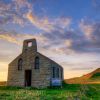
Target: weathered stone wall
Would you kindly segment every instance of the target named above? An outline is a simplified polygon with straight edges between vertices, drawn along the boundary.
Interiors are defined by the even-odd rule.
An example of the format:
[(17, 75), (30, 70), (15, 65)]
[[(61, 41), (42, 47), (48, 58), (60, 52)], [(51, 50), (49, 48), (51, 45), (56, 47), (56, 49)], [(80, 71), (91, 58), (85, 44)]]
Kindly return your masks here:
[(38, 69), (34, 69), (34, 66), (32, 69), (32, 86), (35, 87), (45, 87), (50, 86), (50, 79), (51, 75), (50, 77), (51, 73), (50, 66), (50, 61), (41, 55), (42, 54), (37, 53), (36, 56), (38, 56), (40, 59), (40, 67), (38, 71)]
[[(23, 78), (24, 74), (24, 70), (20, 71), (18, 71), (18, 59), (23, 57), (21, 56), (23, 55), (21, 55), (17, 57), (13, 62), (9, 64), (8, 73), (8, 78), (7, 85), (10, 86), (23, 86), (24, 80), (24, 76)], [(24, 65), (24, 64), (23, 63), (23, 65)]]

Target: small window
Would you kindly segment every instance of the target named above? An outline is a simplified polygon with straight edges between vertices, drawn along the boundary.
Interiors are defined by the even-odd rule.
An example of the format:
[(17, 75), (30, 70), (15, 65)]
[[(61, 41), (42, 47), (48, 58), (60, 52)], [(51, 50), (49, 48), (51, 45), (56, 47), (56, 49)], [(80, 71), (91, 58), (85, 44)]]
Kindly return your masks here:
[(22, 70), (23, 60), (20, 58), (18, 61), (18, 70)]
[(57, 67), (52, 67), (52, 78), (59, 78), (59, 68)]
[(28, 47), (31, 47), (32, 46), (32, 42), (28, 42)]
[(56, 73), (57, 78), (59, 78), (59, 68), (57, 68)]
[(61, 77), (63, 80), (63, 69), (61, 67)]
[(39, 69), (39, 57), (36, 57), (35, 60), (35, 69)]
[(56, 77), (55, 72), (55, 67), (52, 67), (52, 78), (55, 78)]

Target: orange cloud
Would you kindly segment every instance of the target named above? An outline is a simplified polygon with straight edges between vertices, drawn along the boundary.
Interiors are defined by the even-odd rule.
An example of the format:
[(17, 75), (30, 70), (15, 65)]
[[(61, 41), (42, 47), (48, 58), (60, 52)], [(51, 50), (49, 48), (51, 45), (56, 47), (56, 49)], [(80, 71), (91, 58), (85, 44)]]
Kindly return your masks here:
[(72, 45), (72, 40), (65, 40), (65, 45), (67, 45), (67, 47), (71, 47)]
[(30, 13), (27, 13), (26, 18), (35, 26), (45, 31), (50, 32), (50, 30), (54, 29), (53, 28), (52, 24), (49, 22), (48, 18), (40, 19), (36, 16), (31, 14), (33, 13), (32, 12), (28, 12)]
[(33, 34), (29, 34), (25, 33), (24, 34), (18, 33), (12, 31), (8, 32), (6, 32), (2, 30), (0, 30), (1, 31), (0, 34), (0, 39), (13, 43), (19, 45), (21, 45), (23, 40), (31, 38), (35, 38), (41, 43), (45, 43), (43, 42), (47, 41), (46, 37), (45, 37), (41, 34), (36, 34), (38, 35)]
[[(52, 30), (56, 30), (58, 27), (58, 29), (63, 29), (68, 28), (71, 22), (71, 18), (66, 18), (68, 17), (63, 18), (61, 17), (54, 19), (51, 20), (46, 17), (45, 18), (41, 18), (39, 19), (34, 13), (33, 15), (31, 11), (27, 13), (26, 16), (26, 17), (34, 26), (47, 32), (51, 32)], [(61, 30), (59, 30), (59, 31), (60, 31)]]
[(19, 44), (19, 42), (13, 37), (8, 34), (0, 34), (0, 39), (6, 40), (13, 43)]

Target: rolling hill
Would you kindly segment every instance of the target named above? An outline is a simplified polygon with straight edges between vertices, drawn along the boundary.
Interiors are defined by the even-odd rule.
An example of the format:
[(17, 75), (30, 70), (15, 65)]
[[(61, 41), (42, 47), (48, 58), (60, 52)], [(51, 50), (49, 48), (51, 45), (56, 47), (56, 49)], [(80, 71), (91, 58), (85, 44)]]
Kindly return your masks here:
[(74, 84), (100, 84), (100, 68), (98, 68), (92, 72), (87, 74), (80, 77), (70, 78), (72, 79), (67, 79), (66, 78), (65, 83)]

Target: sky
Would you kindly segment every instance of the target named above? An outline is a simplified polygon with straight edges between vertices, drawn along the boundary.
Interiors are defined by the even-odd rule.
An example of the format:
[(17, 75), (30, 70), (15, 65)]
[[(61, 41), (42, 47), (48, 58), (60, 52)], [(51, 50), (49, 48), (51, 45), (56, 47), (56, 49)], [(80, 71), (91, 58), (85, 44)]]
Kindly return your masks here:
[(38, 51), (46, 56), (50, 58), (58, 63), (63, 66), (64, 70), (64, 77), (65, 79), (74, 77), (78, 77), (94, 70), (95, 69), (100, 67), (100, 0), (0, 0), (0, 81), (4, 81), (7, 80), (8, 66), (9, 63), (22, 52), (22, 50), (23, 40), (32, 38), (36, 38), (37, 39), (38, 47)]

